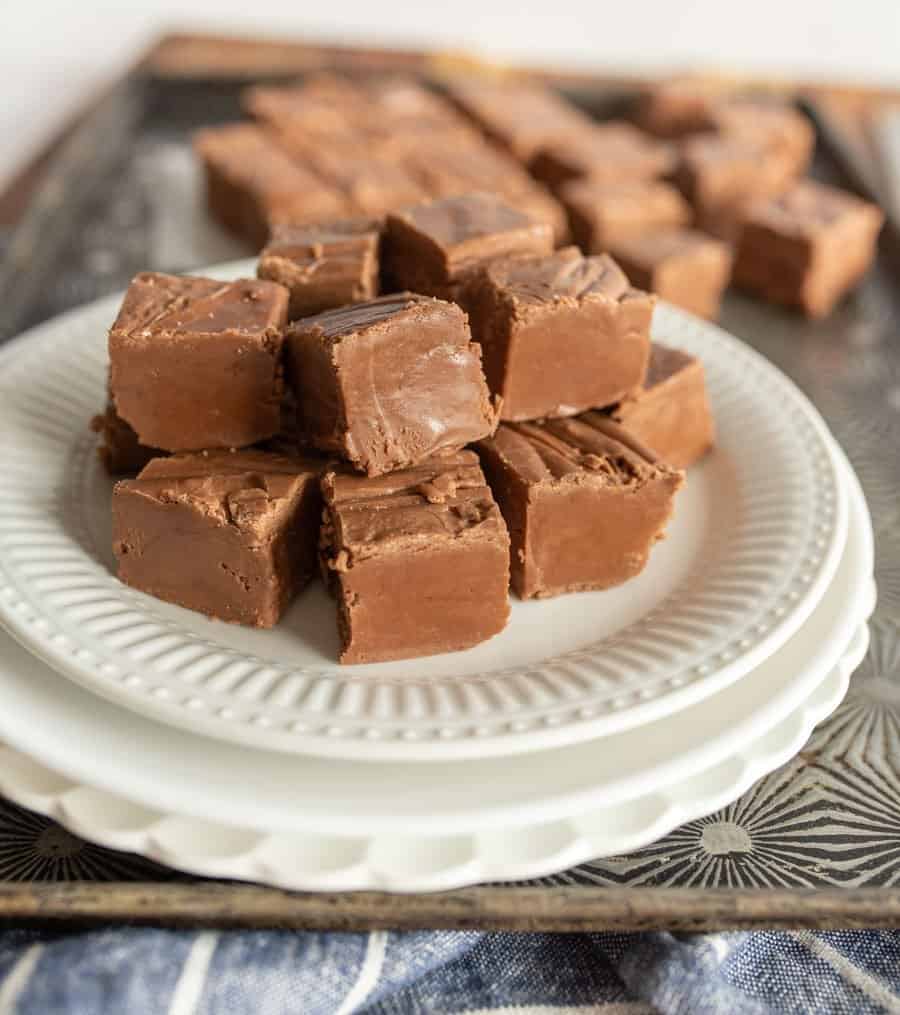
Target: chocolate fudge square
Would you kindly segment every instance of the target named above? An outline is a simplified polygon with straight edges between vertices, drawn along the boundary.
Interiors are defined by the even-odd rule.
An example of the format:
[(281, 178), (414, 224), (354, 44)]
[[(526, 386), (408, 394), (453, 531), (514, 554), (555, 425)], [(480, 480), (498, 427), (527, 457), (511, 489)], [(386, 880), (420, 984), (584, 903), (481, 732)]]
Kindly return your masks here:
[(117, 482), (113, 493), (114, 548), (122, 581), (138, 590), (217, 619), (260, 627), (273, 627), (296, 594), (314, 574), (321, 507), (320, 478), (324, 463), (318, 460), (289, 457), (253, 450), (233, 452), (217, 451), (151, 460), (136, 479)]
[(298, 402), (300, 435), (314, 446), (339, 455), (370, 477), (414, 464), (439, 451), (457, 449), (492, 432), (497, 422), (482, 369), (480, 347), (472, 342), (466, 316), (458, 305), (424, 296), (402, 293), (325, 312), (290, 325), (286, 339), (290, 374)]
[(565, 210), (546, 188), (532, 178), (524, 167), (508, 153), (484, 143), (465, 146), (442, 139), (431, 139), (427, 146), (421, 145), (406, 154), (404, 164), (434, 198), (454, 197), (475, 192), (491, 193), (535, 221), (550, 224), (556, 242), (564, 242), (568, 235), (568, 223)]
[(662, 461), (676, 468), (685, 469), (700, 459), (712, 448), (715, 438), (715, 427), (707, 393), (702, 362), (691, 354), (654, 342), (646, 379), (641, 389), (614, 409), (611, 414), (636, 439), (654, 451)]
[(716, 106), (734, 89), (732, 83), (720, 77), (697, 75), (685, 75), (671, 78), (654, 85), (644, 93), (638, 101), (634, 117), (642, 128), (657, 136), (667, 138), (680, 138), (696, 133), (708, 131), (716, 127), (713, 117)]
[(272, 225), (278, 222), (300, 223), (337, 218), (347, 214), (347, 201), (337, 189), (326, 184), (311, 171), (297, 164), (275, 142), (268, 133), (251, 124), (235, 124), (201, 131), (195, 139), (195, 149), (205, 169), (207, 201), (210, 215), (228, 229), (245, 239), (257, 251), (267, 242)]
[(171, 451), (242, 447), (270, 437), (278, 432), (283, 383), (281, 361), (282, 332), (286, 322), (289, 293), (283, 286), (264, 280), (243, 280), (227, 283), (196, 277), (141, 273), (132, 280), (109, 335), (110, 389), (118, 415), (134, 429), (141, 444)]
[(470, 139), (479, 138), (478, 132), (447, 97), (438, 94), (409, 76), (399, 75), (370, 78), (364, 83), (365, 93), (375, 109), (388, 124), (395, 129), (426, 130), (430, 133), (447, 133), (454, 136), (467, 135)]
[(244, 111), (262, 126), (273, 133), (282, 129), (290, 129), (295, 135), (304, 135), (312, 141), (324, 144), (344, 140), (352, 141), (358, 134), (357, 124), (363, 121), (370, 111), (365, 92), (349, 79), (330, 74), (320, 74), (305, 80), (302, 85), (258, 85), (245, 89), (241, 95), (241, 104)]
[(106, 471), (112, 476), (122, 476), (136, 474), (154, 458), (165, 455), (161, 450), (141, 444), (133, 428), (118, 415), (113, 403), (109, 401), (104, 412), (94, 417), (91, 422), (91, 430), (99, 435), (98, 455)]
[(377, 221), (368, 219), (351, 219), (318, 225), (306, 226), (279, 225), (275, 227), (269, 242), (261, 253), (258, 266), (258, 277), (283, 284), (290, 291), (289, 319), (294, 320), (342, 305), (369, 300), (378, 295), (379, 265), (379, 226)]
[(677, 151), (672, 145), (652, 137), (631, 124), (623, 121), (610, 121), (585, 130), (549, 141), (537, 152), (530, 164), (531, 173), (554, 189), (569, 180), (587, 178), (612, 182), (663, 177), (671, 174), (677, 166)]
[(611, 252), (633, 285), (653, 292), (668, 301), (707, 319), (717, 319), (723, 292), (731, 274), (732, 255), (728, 245), (704, 233), (686, 229), (662, 229), (620, 239), (611, 245)]
[(528, 162), (544, 144), (558, 136), (578, 133), (592, 129), (594, 121), (552, 90), (529, 82), (506, 81), (470, 76), (452, 78), (444, 82), (444, 86), (452, 99), (490, 138), (508, 150), (521, 162)]
[(697, 224), (702, 229), (724, 240), (735, 240), (746, 207), (758, 198), (776, 195), (789, 186), (793, 178), (793, 168), (779, 154), (746, 137), (710, 134), (690, 138), (682, 145), (682, 159), (678, 174), (679, 185), (694, 209)]
[(272, 130), (289, 132), (296, 140), (323, 146), (357, 143), (356, 156), (364, 149), (368, 155), (391, 157), (435, 137), (454, 137), (461, 144), (472, 144), (480, 140), (477, 130), (445, 99), (408, 78), (394, 76), (354, 81), (334, 75), (318, 75), (299, 87), (259, 86), (246, 90), (242, 97), (245, 110)]
[(501, 399), (501, 419), (525, 420), (548, 416), (567, 416), (619, 400), (642, 385), (650, 351), (649, 332), (655, 297), (632, 288), (619, 266), (607, 255), (584, 257), (576, 247), (569, 247), (547, 256), (506, 258), (489, 265), (466, 289), (464, 299), (476, 341), (481, 342), (489, 386)]
[(630, 180), (614, 182), (587, 180), (575, 180), (563, 185), (559, 191), (559, 196), (569, 215), (574, 242), (586, 253), (606, 253), (617, 241), (654, 229), (685, 226), (691, 221), (692, 213), (689, 205), (675, 187), (658, 180)]
[(401, 76), (370, 79), (366, 84), (365, 91), (370, 103), (370, 114), (364, 126), (377, 154), (387, 157), (400, 158), (404, 153), (437, 145), (444, 147), (454, 145), (458, 148), (469, 149), (483, 146), (483, 138), (476, 127), (444, 97), (439, 95), (410, 78)]
[(315, 174), (343, 195), (345, 203), (353, 215), (370, 217), (382, 215), (388, 211), (427, 199), (429, 195), (402, 165), (366, 153), (366, 139), (362, 135), (344, 143), (310, 144), (306, 134), (296, 135), (288, 129), (277, 136), (289, 153), (309, 167)]
[(468, 648), (502, 631), (509, 617), (509, 538), (502, 518), (472, 450), (429, 458), (415, 467), (373, 479), (344, 472), (328, 472), (323, 479), (325, 509), (321, 540), (321, 559), (326, 582), (337, 601), (342, 663), (365, 663), (422, 656)]
[(478, 443), (482, 465), (510, 532), (512, 588), (522, 599), (613, 587), (637, 575), (645, 566), (654, 543), (661, 537), (684, 479), (683, 473), (664, 464), (612, 419), (602, 413), (590, 412), (578, 417), (534, 423), (502, 424), (493, 438)]
[(811, 122), (801, 111), (782, 103), (745, 98), (722, 101), (712, 108), (710, 116), (712, 126), (722, 134), (742, 139), (764, 151), (766, 160), (788, 179), (799, 177), (808, 170), (815, 144), (815, 132)]
[(470, 193), (454, 197), (427, 202), (387, 215), (384, 249), (388, 278), (399, 288), (449, 299), (455, 297), (461, 285), (480, 267), (494, 259), (513, 254), (549, 254), (554, 244), (552, 229), (548, 224), (535, 221), (498, 197), (483, 193)]
[(778, 198), (753, 205), (745, 217), (737, 250), (734, 275), (736, 283), (772, 302), (797, 307), (810, 318), (827, 315), (869, 268), (875, 256), (877, 239), (884, 216), (877, 207), (844, 191), (808, 180), (802, 180)]

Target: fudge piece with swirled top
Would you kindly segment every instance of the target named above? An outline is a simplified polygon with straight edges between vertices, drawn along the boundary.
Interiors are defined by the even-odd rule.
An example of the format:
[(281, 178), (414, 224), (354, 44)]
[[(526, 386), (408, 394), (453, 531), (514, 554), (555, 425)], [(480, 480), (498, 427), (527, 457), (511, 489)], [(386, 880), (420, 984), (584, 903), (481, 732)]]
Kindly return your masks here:
[(473, 192), (418, 204), (387, 216), (384, 241), (385, 268), (388, 277), (396, 287), (447, 299), (456, 299), (461, 288), (480, 268), (498, 258), (519, 254), (549, 254), (554, 246), (553, 227), (545, 221), (537, 221), (526, 213), (492, 194)]
[(820, 317), (828, 314), (842, 297), (849, 292), (871, 265), (884, 216), (878, 207), (842, 190), (804, 179), (778, 197), (752, 205), (744, 217), (737, 249), (734, 273), (736, 283), (770, 301), (798, 308), (809, 317)]
[(136, 478), (117, 482), (113, 496), (114, 547), (120, 580), (142, 592), (224, 621), (272, 628), (315, 571), (321, 504), (319, 478), (327, 462), (310, 455), (285, 455), (252, 449), (234, 452), (213, 451), (153, 459)]
[(511, 545), (511, 577), (513, 590), (523, 599), (612, 587), (630, 579), (643, 570), (655, 541), (660, 539), (673, 509), (675, 495), (684, 483), (684, 473), (658, 461), (657, 457), (618, 423), (600, 412), (588, 412), (577, 417), (529, 423), (501, 424), (495, 436), (477, 444), (484, 471), (508, 527)]
[(328, 471), (323, 478), (324, 520), (320, 540), (320, 559), (325, 582), (337, 602), (342, 663), (362, 663), (414, 657), (468, 648), (500, 632), (508, 622), (509, 542), (505, 524), (473, 452), (465, 449), (454, 454), (435, 455), (412, 467), (375, 478), (353, 474), (349, 469)]
[(491, 264), (467, 286), (461, 298), (469, 313), (473, 334), (484, 350), (485, 370), (491, 390), (502, 399), (501, 417), (509, 421), (574, 415), (587, 409), (613, 404), (640, 387), (646, 371), (650, 349), (649, 332), (655, 297), (632, 287), (619, 266), (608, 255), (585, 257), (573, 246), (548, 256), (507, 258)]

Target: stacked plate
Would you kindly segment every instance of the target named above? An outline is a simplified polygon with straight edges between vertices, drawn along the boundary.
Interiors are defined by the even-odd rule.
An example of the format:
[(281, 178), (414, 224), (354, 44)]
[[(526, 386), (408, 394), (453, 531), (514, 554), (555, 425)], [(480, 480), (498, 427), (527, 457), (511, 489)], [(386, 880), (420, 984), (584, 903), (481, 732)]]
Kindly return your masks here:
[[(0, 640), (0, 792), (89, 838), (202, 874), (251, 879), (291, 888), (423, 890), (549, 874), (597, 856), (632, 850), (730, 801), (801, 748), (815, 723), (834, 710), (866, 648), (874, 598), (871, 526), (859, 484), (818, 414), (790, 381), (740, 341), (666, 305), (657, 310), (653, 336), (703, 359), (718, 429), (718, 447), (690, 476), (665, 539), (643, 575), (619, 589), (514, 605), (505, 633), (468, 652), (400, 663), (339, 667), (334, 609), (320, 586), (309, 588), (274, 632), (230, 627), (146, 597), (117, 583), (110, 546), (110, 482), (98, 464), (87, 422), (106, 397), (106, 329), (117, 306), (111, 299), (46, 323), (5, 348), (0, 376), (0, 619), (12, 637)], [(237, 263), (209, 273), (224, 278), (252, 274), (252, 263)]]

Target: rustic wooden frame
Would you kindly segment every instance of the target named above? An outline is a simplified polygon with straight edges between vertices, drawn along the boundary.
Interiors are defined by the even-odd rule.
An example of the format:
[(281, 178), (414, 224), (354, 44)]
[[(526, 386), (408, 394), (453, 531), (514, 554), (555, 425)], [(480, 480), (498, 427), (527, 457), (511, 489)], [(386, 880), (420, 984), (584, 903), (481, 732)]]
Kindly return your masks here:
[(661, 929), (684, 932), (800, 927), (817, 929), (884, 928), (900, 926), (900, 889), (794, 890), (750, 890), (559, 886), (485, 886), (432, 894), (340, 893), (291, 893), (269, 888), (229, 883), (171, 884), (143, 883), (69, 883), (55, 884), (0, 884), (0, 920), (42, 925), (74, 922), (85, 925), (108, 923), (244, 929), (290, 929), (346, 931), (440, 929), (535, 932), (638, 931)]

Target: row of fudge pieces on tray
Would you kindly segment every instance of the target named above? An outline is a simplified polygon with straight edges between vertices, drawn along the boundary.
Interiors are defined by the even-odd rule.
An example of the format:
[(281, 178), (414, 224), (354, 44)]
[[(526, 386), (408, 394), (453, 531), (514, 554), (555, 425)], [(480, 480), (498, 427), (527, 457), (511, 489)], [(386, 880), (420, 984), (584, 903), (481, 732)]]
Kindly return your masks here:
[(783, 101), (744, 95), (720, 79), (691, 77), (667, 80), (647, 90), (636, 102), (631, 121), (592, 122), (558, 95), (533, 85), (507, 84), (472, 77), (449, 82), (447, 91), (483, 130), (525, 161), (534, 177), (550, 189), (566, 210), (572, 237), (585, 252), (610, 252), (634, 283), (708, 319), (717, 317), (722, 293), (729, 281), (769, 301), (795, 307), (812, 317), (825, 316), (862, 276), (872, 262), (883, 215), (877, 207), (847, 192), (806, 179), (815, 144), (815, 129), (802, 112)]
[(686, 468), (712, 446), (713, 426), (700, 361), (649, 341), (655, 297), (634, 288), (612, 258), (553, 248), (553, 230), (491, 196), (478, 193), (420, 204), (388, 216), (381, 231), (359, 222), (281, 229), (259, 258), (259, 279), (230, 282), (152, 274), (135, 277), (109, 334), (111, 405), (97, 423), (110, 472), (141, 471), (113, 488), (114, 544), (121, 580), (147, 593), (220, 619), (272, 627), (319, 565), (337, 601), (343, 663), (395, 659), (469, 647), (502, 630), (509, 615), (508, 585), (523, 599), (611, 587), (641, 572), (669, 517)]
[(341, 214), (379, 216), (426, 197), (446, 197), (474, 190), (496, 193), (552, 228), (557, 244), (574, 240), (586, 253), (612, 253), (634, 283), (706, 318), (717, 317), (723, 291), (730, 280), (768, 300), (797, 307), (812, 317), (827, 314), (870, 265), (882, 217), (878, 209), (848, 193), (804, 179), (816, 139), (804, 114), (786, 104), (728, 93), (716, 80), (678, 79), (658, 85), (639, 100), (633, 120), (598, 123), (554, 91), (532, 82), (473, 76), (445, 79), (441, 95), (409, 80), (352, 80), (319, 75), (296, 87), (258, 87), (248, 90), (244, 104), (254, 121), (203, 131), (197, 140), (212, 216), (259, 248), (278, 224), (318, 221)]

